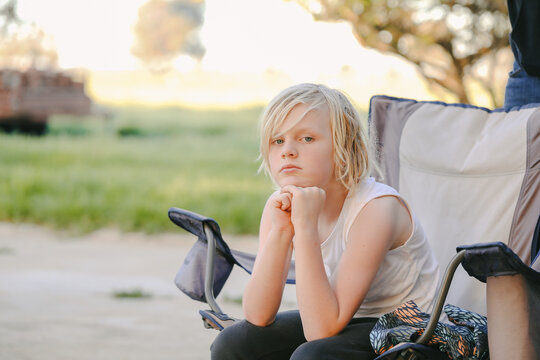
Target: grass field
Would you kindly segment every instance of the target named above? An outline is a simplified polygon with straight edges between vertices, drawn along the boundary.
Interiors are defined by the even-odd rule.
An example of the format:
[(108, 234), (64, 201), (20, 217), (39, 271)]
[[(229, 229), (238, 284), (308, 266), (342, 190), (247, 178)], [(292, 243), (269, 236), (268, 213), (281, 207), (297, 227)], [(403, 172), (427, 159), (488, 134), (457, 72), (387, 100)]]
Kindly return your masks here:
[(257, 174), (258, 160), (257, 121), (261, 108), (251, 108), (235, 110), (204, 111), (170, 108), (119, 107), (112, 109), (113, 115), (110, 119), (94, 118), (76, 118), (57, 116), (51, 119), (48, 136), (39, 137), (0, 134), (0, 221), (37, 223), (78, 233), (83, 233), (106, 227), (115, 227), (125, 231), (143, 231), (148, 233), (177, 230), (167, 217), (167, 209), (172, 206), (185, 208), (215, 218), (226, 233), (256, 234), (263, 203), (272, 190), (271, 182), (262, 174)]

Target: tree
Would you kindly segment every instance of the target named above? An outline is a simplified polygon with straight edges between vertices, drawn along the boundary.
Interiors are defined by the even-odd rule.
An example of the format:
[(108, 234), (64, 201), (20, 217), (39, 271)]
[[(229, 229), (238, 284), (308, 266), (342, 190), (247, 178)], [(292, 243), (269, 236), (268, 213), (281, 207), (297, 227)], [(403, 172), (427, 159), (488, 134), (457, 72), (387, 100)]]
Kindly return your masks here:
[(202, 0), (150, 0), (140, 8), (137, 22), (134, 29), (136, 42), (130, 51), (153, 71), (160, 72), (169, 70), (172, 60), (181, 54), (186, 54), (198, 59), (203, 57), (205, 50), (198, 37), (198, 31), (203, 23), (204, 4)]
[(470, 83), (476, 81), (489, 95), (493, 106), (500, 106), (502, 99), (498, 93), (494, 79), (495, 69), (500, 66), (500, 58), (509, 52), (509, 37), (510, 25), (507, 14), (506, 0), (294, 0), (312, 14), (317, 21), (346, 21), (351, 24), (355, 37), (361, 45), (386, 53), (396, 54), (416, 65), (421, 75), (431, 86), (437, 85), (454, 94), (459, 102), (470, 103), (472, 98)]
[(17, 0), (8, 0), (0, 2), (0, 23), (1, 33), (3, 34), (7, 33), (9, 26), (14, 23), (20, 23), (20, 20), (18, 16), (16, 11), (17, 5)]
[(20, 19), (17, 13), (17, 0), (0, 1), (0, 67), (10, 68), (25, 69), (30, 67), (40, 69), (52, 69), (57, 67), (58, 56), (52, 39), (40, 28), (36, 25), (26, 23)]

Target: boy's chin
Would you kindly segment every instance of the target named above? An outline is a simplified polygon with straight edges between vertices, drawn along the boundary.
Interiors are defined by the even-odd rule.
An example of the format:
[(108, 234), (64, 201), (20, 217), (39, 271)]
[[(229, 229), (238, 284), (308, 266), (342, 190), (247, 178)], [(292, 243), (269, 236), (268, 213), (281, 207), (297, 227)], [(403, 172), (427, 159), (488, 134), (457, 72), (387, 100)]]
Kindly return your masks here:
[(298, 187), (308, 187), (313, 186), (313, 185), (305, 181), (302, 181), (298, 179), (285, 179), (283, 180), (278, 182), (278, 184), (280, 188), (290, 185)]

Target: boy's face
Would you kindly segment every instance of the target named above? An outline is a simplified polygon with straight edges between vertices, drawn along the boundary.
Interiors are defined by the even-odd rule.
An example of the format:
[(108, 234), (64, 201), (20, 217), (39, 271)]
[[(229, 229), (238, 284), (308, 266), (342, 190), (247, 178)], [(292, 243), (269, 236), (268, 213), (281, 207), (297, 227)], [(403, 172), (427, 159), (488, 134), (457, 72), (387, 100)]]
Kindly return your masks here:
[(325, 189), (337, 181), (334, 172), (334, 158), (332, 132), (330, 126), (329, 112), (326, 108), (318, 110), (312, 110), (299, 121), (298, 120), (304, 113), (308, 107), (302, 103), (293, 108), (280, 128), (276, 132), (278, 136), (271, 138), (269, 146), (269, 159), (270, 171), (273, 178), (280, 187), (287, 185), (293, 185), (301, 187), (316, 186)]

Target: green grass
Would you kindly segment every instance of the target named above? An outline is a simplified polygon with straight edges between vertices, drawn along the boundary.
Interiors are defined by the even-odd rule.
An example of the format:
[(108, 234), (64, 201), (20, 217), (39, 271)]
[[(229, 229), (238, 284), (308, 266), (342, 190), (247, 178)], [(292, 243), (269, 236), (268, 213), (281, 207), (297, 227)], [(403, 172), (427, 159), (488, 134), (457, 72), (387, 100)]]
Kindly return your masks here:
[(152, 295), (138, 288), (135, 289), (127, 290), (116, 291), (112, 294), (114, 298), (121, 299), (147, 299), (152, 298)]
[(106, 227), (115, 227), (125, 231), (140, 231), (151, 233), (178, 230), (167, 217), (167, 209), (172, 206), (188, 209), (216, 219), (225, 233), (256, 234), (264, 201), (272, 190), (270, 181), (262, 174), (257, 174), (258, 160), (257, 121), (261, 108), (203, 111), (175, 108), (120, 107), (112, 109), (114, 116), (104, 119), (93, 117), (79, 119), (65, 116), (51, 118), (48, 136), (38, 137), (0, 134), (0, 221), (37, 223), (60, 229), (83, 233)]
[(15, 253), (14, 249), (13, 249), (9, 247), (0, 247), (0, 255), (10, 255)]

